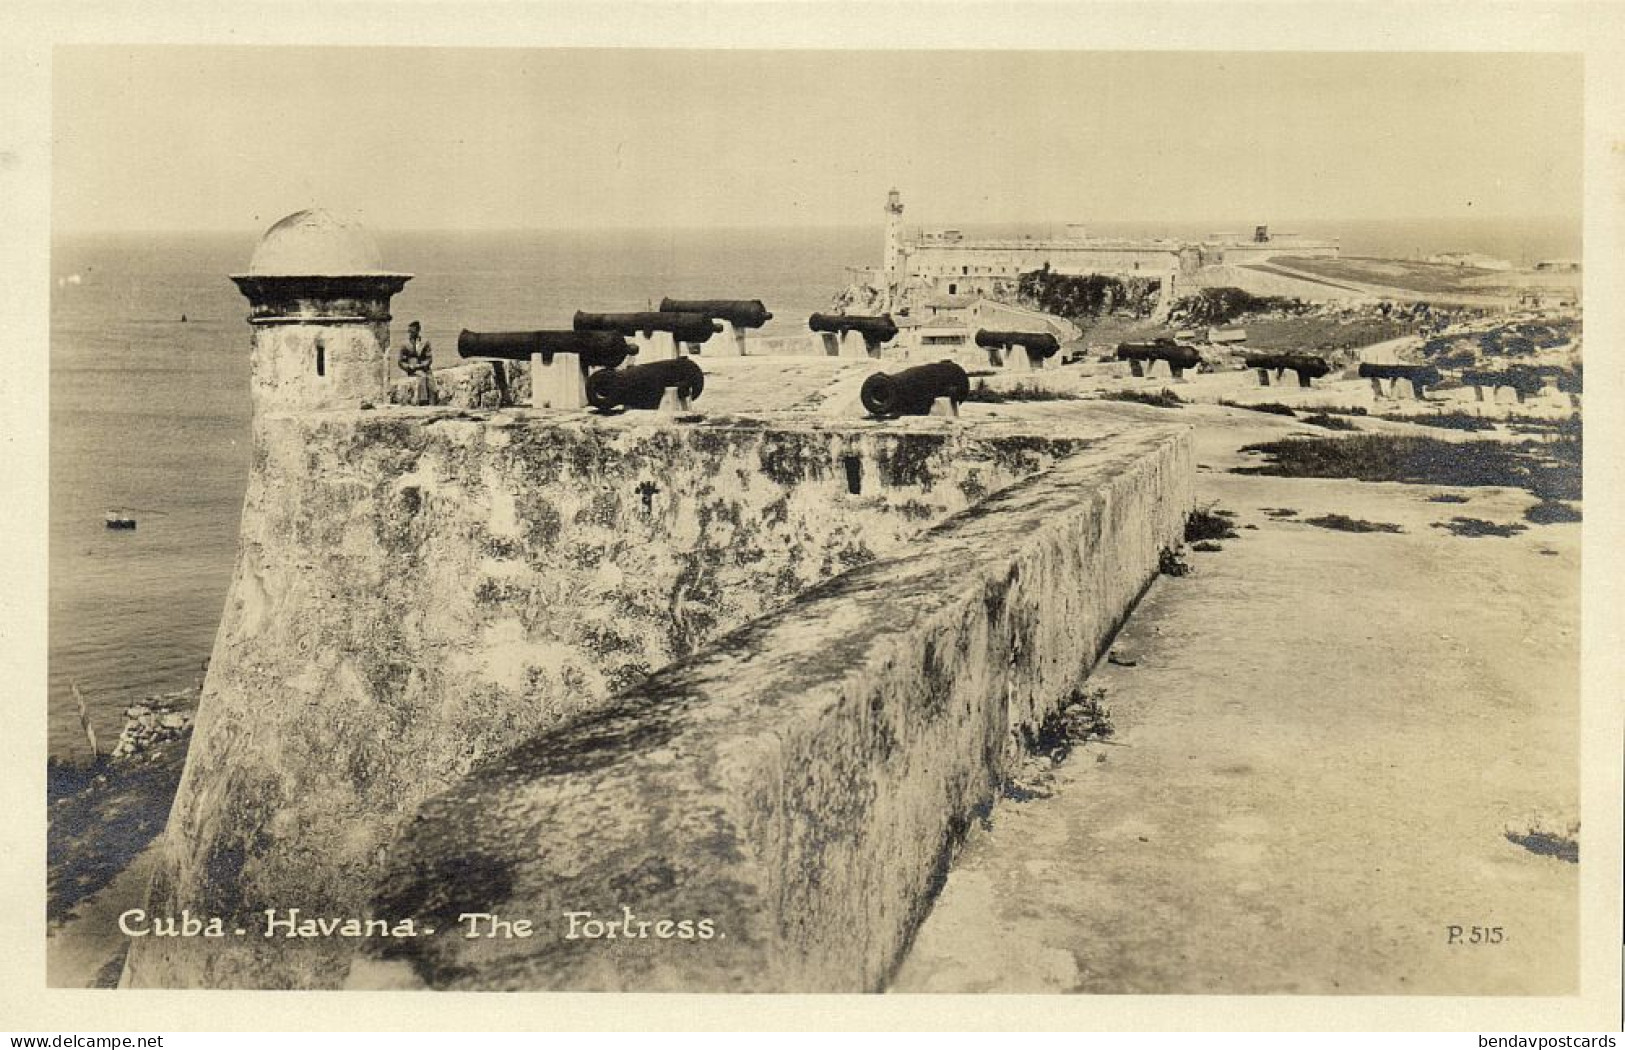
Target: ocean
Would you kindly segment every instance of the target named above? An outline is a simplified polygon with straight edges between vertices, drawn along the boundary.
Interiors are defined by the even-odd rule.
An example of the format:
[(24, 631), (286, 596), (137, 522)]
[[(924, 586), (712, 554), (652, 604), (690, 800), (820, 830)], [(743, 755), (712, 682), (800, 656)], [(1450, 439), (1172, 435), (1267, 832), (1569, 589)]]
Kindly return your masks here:
[[(104, 751), (123, 727), (122, 708), (145, 696), (195, 685), (210, 651), (229, 583), (248, 462), (248, 329), (246, 303), (226, 275), (245, 270), (259, 231), (236, 234), (61, 235), (53, 242), (50, 368), (49, 754), (74, 761), (90, 757), (69, 683), (79, 685)], [(417, 275), (394, 300), (397, 342), (408, 320), (420, 319), (441, 366), (455, 362), (458, 330), (569, 327), (573, 311), (650, 309), (662, 297), (761, 298), (776, 315), (767, 332), (794, 330), (846, 283), (845, 267), (877, 265), (883, 240), (878, 213), (873, 226), (809, 229), (460, 233), (379, 233), (386, 266)], [(1577, 222), (1285, 224), (1279, 230), (1343, 238), (1344, 254), (1402, 257), (1446, 250), (1480, 251), (1520, 262), (1581, 255)], [(1090, 228), (1102, 236), (1186, 236), (1251, 227), (1219, 224), (1112, 223)], [(108, 530), (103, 516), (121, 510), (139, 520), (135, 531)], [(966, 228), (967, 235), (1050, 232), (1044, 227)]]

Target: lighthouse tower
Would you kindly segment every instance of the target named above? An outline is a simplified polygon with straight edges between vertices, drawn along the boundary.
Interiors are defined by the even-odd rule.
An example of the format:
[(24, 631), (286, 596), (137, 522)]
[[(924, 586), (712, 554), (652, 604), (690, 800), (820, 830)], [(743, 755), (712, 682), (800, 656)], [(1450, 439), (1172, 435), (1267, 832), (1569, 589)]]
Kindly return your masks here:
[(885, 307), (888, 311), (893, 307), (895, 295), (903, 280), (902, 268), (903, 264), (902, 223), (903, 206), (898, 189), (894, 188), (889, 191), (885, 208), (886, 214), (886, 224), (882, 274)]
[(266, 413), (358, 407), (362, 401), (383, 402), (388, 378), (390, 300), (412, 276), (384, 270), (375, 240), (360, 226), (318, 209), (297, 212), (275, 223), (262, 236), (251, 257), (248, 272), (231, 278), (250, 302), (252, 407), (256, 417)]

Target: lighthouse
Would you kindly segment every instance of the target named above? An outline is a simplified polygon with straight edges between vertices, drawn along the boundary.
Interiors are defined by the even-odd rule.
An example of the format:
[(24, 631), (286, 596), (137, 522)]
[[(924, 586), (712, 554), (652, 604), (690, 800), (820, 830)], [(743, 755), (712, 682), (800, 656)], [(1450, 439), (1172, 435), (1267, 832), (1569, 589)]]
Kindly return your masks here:
[(891, 310), (895, 304), (894, 299), (903, 279), (902, 268), (903, 263), (902, 222), (903, 206), (898, 189), (892, 188), (888, 194), (885, 208), (886, 214), (885, 240), (881, 278), (884, 296), (884, 309)]
[(296, 212), (273, 224), (258, 241), (246, 273), (230, 277), (250, 302), (251, 350), (251, 399), (255, 416), (278, 412), (349, 408), (384, 400), (388, 376), (390, 302), (412, 275), (384, 270), (376, 242), (363, 227), (319, 209)]

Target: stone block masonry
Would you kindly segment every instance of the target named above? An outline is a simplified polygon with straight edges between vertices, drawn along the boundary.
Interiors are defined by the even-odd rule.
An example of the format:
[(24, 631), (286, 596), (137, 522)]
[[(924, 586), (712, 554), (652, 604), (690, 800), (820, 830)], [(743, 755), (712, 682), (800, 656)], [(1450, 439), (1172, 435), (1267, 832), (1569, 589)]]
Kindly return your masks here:
[(675, 423), (647, 415), (501, 413), (487, 420), (449, 409), (337, 410), (260, 413), (233, 582), (214, 649), (186, 770), (158, 859), (147, 911), (159, 916), (218, 916), (249, 934), (218, 939), (138, 938), (132, 944), (124, 981), (130, 986), (331, 987), (343, 981), (355, 943), (334, 937), (293, 940), (262, 937), (265, 908), (339, 917), (365, 914), (388, 843), (416, 805), (530, 736), (594, 712), (654, 671), (850, 569), (899, 552), (921, 531), (1101, 439), (1101, 435), (1040, 437), (1011, 425), (958, 426), (951, 421), (831, 424), (719, 418)]
[(799, 597), (562, 725), (544, 729), (424, 804), (390, 849), (373, 916), (419, 921), (452, 935), (368, 942), (349, 986), (505, 990), (853, 992), (882, 989), (927, 910), (956, 840), (977, 808), (991, 800), (1021, 742), (1076, 688), (1156, 572), (1162, 550), (1179, 545), (1194, 495), (1190, 437), (1184, 428), (1154, 427), (1096, 443), (949, 519), (926, 534)]

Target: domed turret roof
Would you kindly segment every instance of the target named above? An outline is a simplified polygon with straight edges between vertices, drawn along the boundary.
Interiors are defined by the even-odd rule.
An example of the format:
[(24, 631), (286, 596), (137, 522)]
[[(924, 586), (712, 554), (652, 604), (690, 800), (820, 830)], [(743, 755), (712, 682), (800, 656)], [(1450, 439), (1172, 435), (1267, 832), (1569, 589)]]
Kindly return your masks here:
[(356, 276), (385, 274), (380, 251), (373, 237), (358, 223), (341, 219), (322, 209), (306, 209), (285, 217), (270, 227), (260, 239), (251, 258), (248, 275), (267, 277), (294, 276)]

